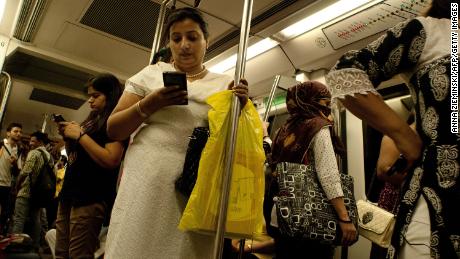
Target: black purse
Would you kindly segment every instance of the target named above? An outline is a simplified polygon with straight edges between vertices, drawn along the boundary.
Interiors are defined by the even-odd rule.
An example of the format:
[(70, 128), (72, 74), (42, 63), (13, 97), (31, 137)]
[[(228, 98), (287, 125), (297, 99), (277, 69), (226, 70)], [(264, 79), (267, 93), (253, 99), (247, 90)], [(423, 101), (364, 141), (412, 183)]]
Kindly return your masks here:
[[(326, 244), (340, 245), (342, 233), (338, 223), (338, 218), (333, 206), (327, 198), (318, 179), (314, 165), (307, 165), (295, 163), (283, 162), (277, 164), (276, 170), (279, 189), (278, 195), (274, 199), (276, 206), (277, 219), (279, 228), (281, 235), (306, 240), (316, 240)], [(353, 188), (353, 179), (350, 175), (340, 174), (345, 206), (354, 225), (358, 230), (358, 213)]]
[(209, 127), (198, 127), (193, 130), (193, 134), (189, 137), (190, 139), (187, 150), (182, 173), (175, 181), (175, 187), (177, 191), (178, 191), (187, 197), (189, 197), (193, 189), (197, 179), (198, 170), (201, 154), (206, 144), (207, 140), (209, 136)]

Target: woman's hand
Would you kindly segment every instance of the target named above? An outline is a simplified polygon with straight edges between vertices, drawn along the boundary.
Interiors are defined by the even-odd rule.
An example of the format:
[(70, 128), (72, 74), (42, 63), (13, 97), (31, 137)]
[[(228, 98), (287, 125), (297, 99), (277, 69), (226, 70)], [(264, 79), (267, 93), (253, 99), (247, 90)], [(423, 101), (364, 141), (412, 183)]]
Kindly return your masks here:
[(407, 171), (401, 171), (393, 173), (390, 177), (387, 173), (400, 156), (400, 152), (392, 139), (385, 135), (382, 139), (380, 147), (380, 152), (377, 163), (376, 170), (377, 176), (380, 180), (389, 182), (396, 186), (400, 186), (405, 179), (407, 175)]
[(340, 222), (339, 220), (339, 225), (342, 231), (342, 241), (341, 241), (343, 246), (349, 246), (356, 242), (357, 238), (357, 231), (353, 223), (348, 223)]
[(269, 122), (264, 122), (263, 120), (262, 124), (263, 132), (263, 136), (269, 136), (268, 130), (269, 124)]
[[(240, 240), (236, 239), (232, 239), (232, 250), (235, 252), (239, 252), (240, 250)], [(251, 253), (252, 251), (251, 241), (247, 240), (246, 240), (243, 251), (246, 253)]]
[(341, 242), (342, 242), (342, 245), (347, 246), (352, 245), (357, 239), (357, 232), (355, 227), (353, 223), (347, 223), (341, 221), (344, 221), (350, 221), (350, 220), (347, 209), (346, 209), (343, 197), (338, 197), (336, 198), (330, 200), (330, 201), (332, 205), (333, 205), (338, 217), (342, 220), (338, 220), (338, 222), (343, 234)]
[(59, 131), (62, 136), (67, 138), (74, 139), (74, 140), (78, 139), (83, 132), (82, 128), (81, 127), (78, 123), (71, 121), (73, 122), (60, 122), (59, 125)]
[(230, 90), (232, 90), (239, 99), (241, 103), (241, 104), (243, 108), (246, 104), (248, 100), (248, 83), (246, 79), (240, 79), (240, 83), (237, 85), (235, 87), (234, 82), (234, 81), (231, 82), (228, 88)]
[(407, 166), (401, 171), (407, 171), (412, 168), (414, 164), (421, 156), (423, 145), (422, 141), (418, 134), (408, 127), (404, 127), (401, 131), (394, 134), (393, 133), (391, 137), (401, 154), (406, 158), (407, 162)]
[(175, 105), (185, 104), (188, 99), (187, 91), (179, 90), (179, 86), (172, 86), (168, 87), (163, 87), (156, 90), (151, 93), (141, 100), (140, 106), (142, 111), (150, 115), (156, 111), (166, 106)]

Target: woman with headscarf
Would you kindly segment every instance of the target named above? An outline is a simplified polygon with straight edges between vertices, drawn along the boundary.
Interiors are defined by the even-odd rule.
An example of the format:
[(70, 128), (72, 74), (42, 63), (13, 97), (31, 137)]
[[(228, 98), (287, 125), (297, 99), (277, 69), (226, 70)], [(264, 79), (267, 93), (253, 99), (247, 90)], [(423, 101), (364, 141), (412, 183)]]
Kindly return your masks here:
[[(343, 233), (342, 245), (350, 245), (356, 240), (357, 232), (347, 212), (344, 202), (339, 170), (336, 162), (335, 151), (342, 152), (342, 147), (331, 129), (333, 124), (329, 117), (331, 113), (329, 106), (331, 96), (325, 85), (315, 81), (309, 81), (289, 88), (286, 99), (287, 108), (290, 116), (286, 122), (279, 130), (273, 144), (272, 151), (272, 164), (275, 165), (280, 162), (288, 162), (308, 164), (314, 163), (319, 181), (326, 195), (336, 210), (340, 227)], [(275, 237), (276, 251), (276, 258), (329, 258), (333, 257), (334, 247), (314, 241), (296, 239), (283, 236)], [(273, 225), (275, 216), (271, 216), (271, 224)]]

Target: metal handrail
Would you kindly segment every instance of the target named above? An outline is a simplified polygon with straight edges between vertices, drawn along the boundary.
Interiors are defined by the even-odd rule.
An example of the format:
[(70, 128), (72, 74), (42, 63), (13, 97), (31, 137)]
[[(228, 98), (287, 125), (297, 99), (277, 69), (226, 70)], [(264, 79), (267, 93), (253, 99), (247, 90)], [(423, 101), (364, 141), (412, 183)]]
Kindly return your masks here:
[(267, 122), (269, 117), (270, 109), (271, 111), (272, 104), (276, 90), (278, 86), (281, 76), (282, 75), (276, 75), (270, 92), (269, 97), (267, 104), (267, 106), (263, 119), (264, 122)]
[(8, 100), (11, 93), (11, 87), (12, 83), (11, 76), (6, 72), (2, 71), (1, 73), (5, 75), (7, 78), (7, 84), (5, 88), (5, 90), (3, 94), (2, 99), (0, 106), (0, 125), (2, 124)]
[(158, 52), (160, 46), (163, 28), (166, 12), (166, 8), (167, 4), (172, 0), (163, 0), (162, 4), (161, 4), (159, 13), (156, 26), (153, 44), (152, 46), (152, 50), (150, 55), (149, 64), (152, 62), (154, 54)]
[[(241, 110), (241, 105), (237, 96), (233, 94), (230, 120), (232, 127), (227, 139), (227, 149), (225, 155), (225, 167), (222, 184), (222, 191), (220, 199), (220, 207), (217, 224), (217, 231), (214, 242), (214, 258), (218, 259), (222, 258), (224, 238), (225, 229), (230, 189), (231, 187), (231, 177), (232, 173), (237, 132), (239, 115)], [(244, 4), (243, 11), (240, 35), (240, 40), (238, 49), (237, 60), (235, 71), (234, 80), (235, 85), (238, 84), (244, 74), (248, 40), (252, 13), (253, 0), (245, 0)]]

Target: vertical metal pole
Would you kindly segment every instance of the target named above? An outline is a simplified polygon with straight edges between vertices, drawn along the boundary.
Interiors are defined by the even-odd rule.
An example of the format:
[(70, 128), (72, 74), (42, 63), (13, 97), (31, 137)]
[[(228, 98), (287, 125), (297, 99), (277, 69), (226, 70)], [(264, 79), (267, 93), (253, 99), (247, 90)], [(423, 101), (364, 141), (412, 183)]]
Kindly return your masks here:
[(44, 116), (42, 127), (41, 132), (44, 133), (45, 133), (48, 120), (49, 115), (45, 113)]
[[(340, 110), (338, 107), (333, 107), (335, 108), (331, 110), (331, 114), (333, 115), (334, 123), (333, 129), (338, 137), (343, 141), (346, 136), (347, 135), (343, 136), (342, 131), (342, 120)], [(338, 155), (336, 155), (336, 159), (338, 167), (340, 173), (344, 173), (344, 171), (348, 169), (344, 167), (344, 158)], [(340, 249), (341, 259), (347, 259), (348, 257), (348, 247), (344, 246), (343, 245)]]
[(11, 76), (6, 72), (2, 71), (1, 73), (5, 75), (7, 78), (7, 84), (5, 88), (4, 92), (0, 106), (0, 125), (2, 124), (5, 113), (6, 107), (11, 91), (11, 87), (12, 83)]
[(280, 75), (276, 75), (270, 92), (266, 110), (263, 119), (263, 121), (266, 122), (268, 121), (269, 115), (271, 109), (274, 96), (279, 83), (281, 77)]
[[(231, 123), (232, 127), (227, 140), (227, 146), (225, 164), (224, 176), (222, 180), (222, 191), (220, 199), (220, 207), (217, 224), (217, 231), (214, 243), (214, 257), (212, 258), (218, 259), (222, 258), (223, 246), (228, 204), (230, 190), (232, 170), (234, 158), (234, 153), (236, 142), (236, 138), (239, 116), (241, 109), (239, 100), (236, 95), (233, 95), (231, 113)], [(244, 4), (241, 27), (239, 47), (238, 48), (237, 61), (235, 70), (234, 83), (238, 84), (244, 73), (247, 50), (248, 39), (250, 30), (250, 25), (252, 13), (253, 0), (245, 0)]]
[(158, 52), (160, 46), (163, 28), (164, 21), (166, 13), (166, 5), (172, 0), (164, 0), (161, 5), (157, 21), (156, 27), (153, 44), (152, 46), (152, 50), (150, 55), (149, 64), (151, 64), (153, 57), (156, 52)]

